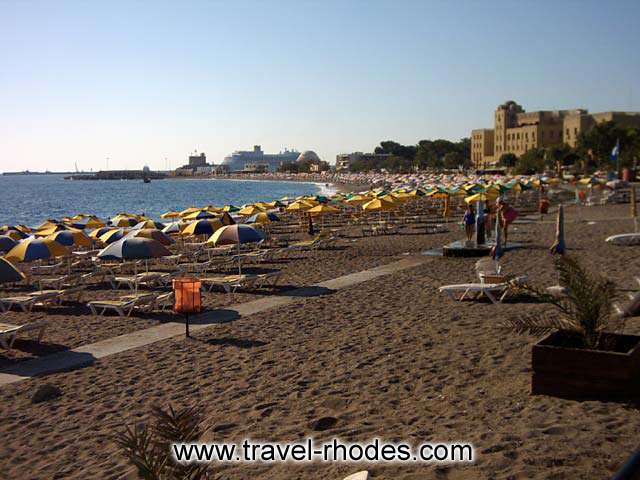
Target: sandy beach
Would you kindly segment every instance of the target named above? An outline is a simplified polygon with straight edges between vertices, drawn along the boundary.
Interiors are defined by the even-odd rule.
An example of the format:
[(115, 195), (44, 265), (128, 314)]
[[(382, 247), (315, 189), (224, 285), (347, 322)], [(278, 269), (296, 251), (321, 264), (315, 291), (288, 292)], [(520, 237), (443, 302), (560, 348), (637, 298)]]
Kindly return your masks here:
[[(477, 457), (473, 465), (425, 465), (317, 464), (302, 466), (279, 464), (212, 466), (213, 479), (338, 479), (364, 468), (376, 479), (446, 479), (533, 478), (582, 479), (609, 478), (636, 446), (640, 430), (640, 416), (636, 404), (569, 400), (529, 395), (531, 346), (537, 338), (509, 333), (499, 327), (504, 318), (550, 307), (517, 298), (496, 306), (488, 302), (453, 302), (437, 292), (437, 286), (474, 280), (473, 259), (427, 257), (421, 252), (462, 236), (459, 224), (450, 223), (446, 234), (398, 235), (345, 239), (332, 249), (307, 252), (277, 265), (264, 264), (260, 268), (282, 268), (285, 273), (281, 287), (265, 293), (207, 294), (207, 307), (218, 308), (268, 295), (278, 295), (291, 286), (307, 285), (411, 257), (420, 258), (420, 265), (321, 296), (302, 297), (283, 307), (207, 328), (190, 339), (176, 337), (106, 358), (86, 367), (0, 387), (2, 409), (0, 478), (135, 478), (112, 438), (124, 425), (148, 421), (152, 405), (199, 405), (211, 430), (205, 440), (239, 442), (245, 438), (290, 442), (312, 436), (318, 441), (336, 437), (349, 441), (364, 441), (377, 437), (391, 442), (462, 441), (474, 443)], [(615, 247), (603, 242), (606, 236), (631, 230), (627, 205), (584, 208), (578, 217), (575, 206), (567, 208), (566, 236), (569, 252), (615, 281), (622, 291), (634, 288), (633, 276), (640, 270), (639, 247)], [(96, 317), (62, 307), (46, 316), (51, 324), (47, 338), (51, 350), (70, 348), (162, 323), (170, 314), (121, 318), (113, 316)], [(513, 226), (512, 240), (525, 242), (525, 248), (509, 251), (502, 261), (508, 272), (526, 272), (536, 286), (557, 282), (548, 248), (554, 239), (554, 215), (549, 215), (541, 222)], [(14, 365), (31, 357), (32, 341), (18, 341), (16, 351), (0, 353), (0, 366)], [(60, 387), (63, 396), (48, 402), (32, 404), (33, 391), (46, 382)], [(314, 432), (313, 421), (327, 416), (337, 419), (332, 429)], [(627, 332), (640, 334), (640, 317), (627, 321)], [(25, 314), (12, 312), (4, 315), (7, 322), (25, 318)], [(36, 311), (29, 315), (38, 319), (46, 313)]]

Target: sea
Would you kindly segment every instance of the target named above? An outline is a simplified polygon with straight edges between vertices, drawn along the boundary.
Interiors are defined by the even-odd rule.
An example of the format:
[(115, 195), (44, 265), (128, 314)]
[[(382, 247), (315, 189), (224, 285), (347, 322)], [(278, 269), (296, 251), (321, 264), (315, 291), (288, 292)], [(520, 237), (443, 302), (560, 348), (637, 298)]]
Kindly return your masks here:
[(231, 204), (239, 206), (260, 201), (271, 201), (285, 197), (320, 194), (327, 195), (332, 194), (331, 187), (324, 184), (305, 182), (207, 179), (175, 179), (155, 180), (146, 184), (139, 180), (65, 180), (63, 175), (0, 175), (0, 225), (24, 224), (35, 227), (49, 218), (58, 219), (80, 213), (94, 214), (103, 219), (107, 219), (120, 212), (143, 214), (158, 221), (162, 213), (169, 211), (179, 211), (192, 206), (199, 207), (209, 205), (222, 206)]

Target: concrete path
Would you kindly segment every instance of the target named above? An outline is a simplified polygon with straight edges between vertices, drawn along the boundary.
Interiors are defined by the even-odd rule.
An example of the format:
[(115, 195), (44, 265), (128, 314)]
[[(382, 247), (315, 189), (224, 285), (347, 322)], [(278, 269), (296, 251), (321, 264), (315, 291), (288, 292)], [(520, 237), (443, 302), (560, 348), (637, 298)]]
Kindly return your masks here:
[[(88, 365), (99, 359), (184, 334), (186, 326), (181, 322), (169, 322), (157, 326), (115, 337), (36, 359), (25, 361), (0, 371), (0, 385), (18, 382), (29, 378), (59, 371), (72, 369)], [(420, 265), (429, 259), (423, 257), (409, 257), (389, 264), (350, 274), (313, 285), (289, 291), (282, 295), (265, 297), (254, 301), (233, 305), (223, 309), (211, 310), (190, 318), (190, 331), (194, 333), (212, 326), (241, 318), (295, 302), (299, 298), (323, 295), (377, 278)]]

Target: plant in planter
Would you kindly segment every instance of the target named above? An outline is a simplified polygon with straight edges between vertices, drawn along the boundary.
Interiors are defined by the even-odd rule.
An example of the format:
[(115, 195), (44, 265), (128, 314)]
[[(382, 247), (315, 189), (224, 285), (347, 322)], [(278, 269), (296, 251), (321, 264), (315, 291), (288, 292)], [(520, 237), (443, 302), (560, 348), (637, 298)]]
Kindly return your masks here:
[(556, 316), (538, 314), (509, 319), (504, 325), (518, 332), (547, 336), (532, 348), (532, 393), (575, 398), (617, 398), (637, 394), (640, 390), (640, 337), (622, 334), (624, 327), (624, 318), (612, 315), (616, 289), (614, 283), (598, 275), (591, 274), (576, 259), (564, 255), (556, 260), (560, 284), (565, 289), (565, 295), (557, 297), (529, 286), (524, 289), (539, 300), (552, 304), (560, 315)]
[(175, 442), (198, 442), (206, 429), (202, 428), (202, 416), (196, 406), (176, 410), (170, 406), (167, 410), (157, 407), (153, 408), (154, 423), (150, 425), (138, 425), (134, 427), (126, 426), (124, 431), (117, 436), (115, 440), (131, 463), (136, 467), (138, 478), (146, 480), (206, 480), (209, 476), (209, 465), (195, 463), (181, 464), (174, 461), (172, 455), (171, 444)]

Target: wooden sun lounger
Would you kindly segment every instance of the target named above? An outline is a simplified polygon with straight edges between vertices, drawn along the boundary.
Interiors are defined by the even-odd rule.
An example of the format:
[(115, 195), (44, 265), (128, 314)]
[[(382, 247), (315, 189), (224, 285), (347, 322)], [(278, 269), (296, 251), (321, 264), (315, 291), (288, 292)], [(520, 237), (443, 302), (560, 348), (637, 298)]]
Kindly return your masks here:
[(36, 304), (43, 305), (47, 303), (55, 303), (57, 297), (56, 293), (51, 291), (47, 292), (35, 292), (35, 294), (10, 297), (0, 298), (0, 311), (5, 312), (13, 307), (19, 307), (24, 312), (31, 312), (33, 308)]
[(37, 322), (32, 322), (21, 325), (11, 325), (13, 324), (0, 323), (0, 346), (6, 349), (11, 349), (18, 335), (24, 333), (31, 331), (37, 331), (38, 333), (37, 341), (41, 343), (43, 335), (48, 322), (42, 321), (35, 321)]
[(87, 304), (93, 315), (103, 315), (108, 310), (113, 310), (121, 316), (125, 316), (129, 317), (134, 309), (149, 310), (154, 306), (157, 295), (152, 293), (148, 294), (140, 295), (130, 295), (121, 297), (120, 300), (114, 300), (92, 301)]

